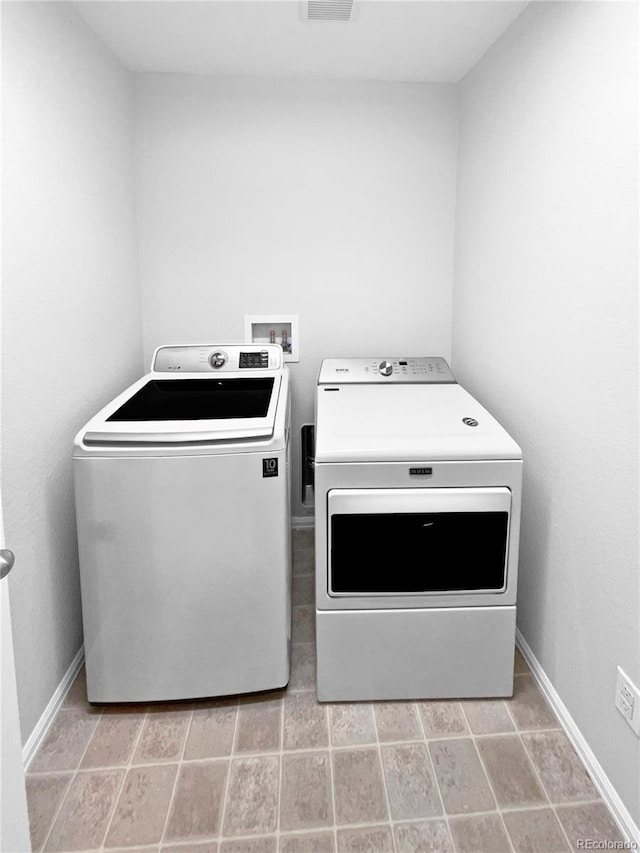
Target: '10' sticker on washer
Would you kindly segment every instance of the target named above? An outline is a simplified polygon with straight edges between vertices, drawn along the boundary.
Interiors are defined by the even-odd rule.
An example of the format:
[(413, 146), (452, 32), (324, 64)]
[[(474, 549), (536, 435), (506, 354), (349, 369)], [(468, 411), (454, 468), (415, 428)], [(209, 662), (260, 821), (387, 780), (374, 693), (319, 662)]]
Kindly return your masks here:
[(263, 458), (263, 478), (270, 477), (278, 477), (278, 458)]

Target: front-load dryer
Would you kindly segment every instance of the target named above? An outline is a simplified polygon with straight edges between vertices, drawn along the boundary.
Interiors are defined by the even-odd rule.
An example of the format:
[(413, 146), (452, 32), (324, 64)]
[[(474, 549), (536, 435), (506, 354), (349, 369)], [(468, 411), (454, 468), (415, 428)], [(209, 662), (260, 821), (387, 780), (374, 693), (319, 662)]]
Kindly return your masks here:
[(522, 457), (519, 446), (475, 399), (459, 386), (443, 358), (390, 358), (327, 359), (323, 362), (317, 386), (315, 472), (317, 688), (320, 701), (494, 697), (512, 695), (513, 685), (518, 551), (521, 501)]
[(105, 407), (76, 435), (74, 450), (74, 473), (88, 694), (90, 702), (147, 702), (245, 693), (283, 687), (289, 680), (291, 575), (289, 488), (290, 404), (288, 374), (280, 347), (248, 345), (163, 346), (155, 351), (150, 372)]

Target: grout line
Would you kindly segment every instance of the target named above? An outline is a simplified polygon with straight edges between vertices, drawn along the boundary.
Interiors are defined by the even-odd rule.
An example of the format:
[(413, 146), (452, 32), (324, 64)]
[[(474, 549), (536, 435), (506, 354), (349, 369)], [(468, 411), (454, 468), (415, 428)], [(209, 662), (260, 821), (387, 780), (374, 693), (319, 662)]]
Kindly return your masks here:
[[(284, 731), (285, 709), (285, 698), (283, 693), (281, 704), (280, 715), (279, 761), (279, 776), (277, 794), (276, 834), (276, 848), (278, 851), (280, 847), (280, 843), (282, 804), (282, 783), (284, 771)], [(290, 650), (290, 667), (292, 659), (292, 643), (289, 648)], [(290, 671), (290, 679), (291, 677), (291, 669)]]
[[(57, 771), (58, 773), (67, 772), (72, 773), (71, 778), (57, 809), (56, 809), (42, 843), (40, 850), (45, 850), (52, 831), (66, 801), (75, 780), (81, 764), (89, 745), (93, 738), (97, 729), (98, 724), (102, 716), (102, 709), (95, 714), (96, 720), (93, 729), (81, 756), (79, 758), (76, 767), (68, 771)], [(65, 708), (60, 708), (51, 724), (57, 720), (60, 713)], [(33, 756), (32, 763), (36, 756), (37, 753)], [(80, 673), (79, 672), (74, 681), (78, 678)], [(69, 689), (74, 685), (72, 684)], [(48, 771), (53, 773), (54, 771)]]
[(122, 766), (123, 772), (123, 778), (116, 797), (115, 796), (113, 809), (108, 821), (100, 849), (104, 849), (104, 845), (108, 836), (127, 777), (133, 765), (133, 760), (145, 726), (148, 716), (148, 707), (146, 706), (131, 748), (128, 761)]
[(226, 817), (226, 808), (233, 762), (233, 758), (235, 755), (235, 743), (239, 724), (240, 706), (240, 701), (236, 706), (236, 714), (234, 724), (234, 729), (231, 742), (231, 750), (228, 759), (228, 767), (223, 796), (219, 830), (217, 838), (220, 843), (223, 835), (224, 822)]
[(526, 754), (532, 766), (546, 797), (560, 827), (562, 835), (566, 839), (570, 849), (573, 850), (573, 845), (557, 812), (556, 805), (551, 799), (551, 797), (544, 783), (540, 773), (522, 736), (520, 734), (520, 739)]
[(189, 717), (188, 723), (185, 727), (185, 731), (178, 759), (174, 781), (169, 799), (167, 805), (166, 813), (162, 831), (160, 835), (159, 846), (164, 843), (166, 834), (178, 784), (184, 760), (184, 753), (193, 722), (194, 712), (194, 706), (192, 705)]
[(494, 799), (498, 816), (506, 837), (509, 846), (512, 853), (516, 853), (511, 837), (503, 817), (503, 810), (500, 804), (493, 784), (477, 744), (474, 736), (472, 735), (471, 737), (474, 749), (478, 758), (480, 765), (485, 777), (486, 781)]
[(388, 823), (390, 830), (392, 847), (395, 853), (397, 853), (397, 848), (395, 840), (395, 835), (393, 829), (394, 819), (392, 813), (389, 795), (384, 764), (382, 757), (382, 750), (378, 730), (377, 722), (373, 703), (369, 703), (374, 724), (374, 728), (376, 739), (378, 763), (379, 763), (388, 816)]
[(442, 811), (441, 813), (446, 825), (447, 830), (452, 849), (455, 849), (455, 847), (449, 819), (450, 817), (446, 809), (439, 780), (435, 769), (435, 765), (429, 747), (429, 740), (426, 735), (426, 731), (420, 710), (416, 702), (416, 710), (420, 726), (423, 733), (423, 738), (425, 745), (429, 766), (435, 785), (436, 791)]

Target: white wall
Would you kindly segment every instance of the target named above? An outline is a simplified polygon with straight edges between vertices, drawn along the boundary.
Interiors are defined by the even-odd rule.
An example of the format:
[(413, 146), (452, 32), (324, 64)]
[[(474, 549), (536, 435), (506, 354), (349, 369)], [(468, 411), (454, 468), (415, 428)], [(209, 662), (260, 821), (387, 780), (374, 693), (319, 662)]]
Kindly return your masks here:
[(459, 379), (499, 417), (524, 448), (525, 472), (518, 621), (519, 627), (637, 823), (640, 816), (640, 743), (613, 705), (617, 663), (640, 685), (640, 584), (638, 574), (638, 296), (637, 45), (636, 7), (630, 3), (533, 3), (463, 81), (461, 88), (453, 342), (454, 369)]
[(3, 366), (2, 474), (7, 545), (16, 552), (16, 566), (10, 578), (14, 638), (23, 739), (30, 734), (82, 642), (77, 554), (71, 473), (72, 440), (75, 433), (96, 410), (141, 373), (141, 314), (138, 282), (133, 170), (133, 93), (129, 76), (67, 3), (2, 3), (3, 55)]
[[(314, 387), (321, 358), (340, 355), (431, 354), (450, 356), (457, 103), (454, 85), (359, 83), (231, 79), (164, 74), (137, 76), (137, 170), (145, 355), (148, 360), (156, 344), (184, 341), (242, 341), (244, 315), (277, 312), (299, 314), (301, 362), (292, 365), (295, 483), (297, 478), (299, 425), (313, 420)], [(295, 485), (293, 515), (303, 515)]]

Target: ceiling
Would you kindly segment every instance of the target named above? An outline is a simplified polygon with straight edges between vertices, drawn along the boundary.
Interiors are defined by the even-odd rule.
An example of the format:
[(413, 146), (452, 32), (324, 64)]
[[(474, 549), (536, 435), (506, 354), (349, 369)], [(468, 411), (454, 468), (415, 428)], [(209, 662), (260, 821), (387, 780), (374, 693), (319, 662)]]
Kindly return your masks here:
[(458, 82), (529, 4), (512, 0), (468, 0), (355, 0), (351, 22), (305, 21), (299, 0), (84, 0), (74, 3), (85, 20), (128, 69), (141, 72), (172, 72), (229, 76), (294, 77), (407, 81)]

